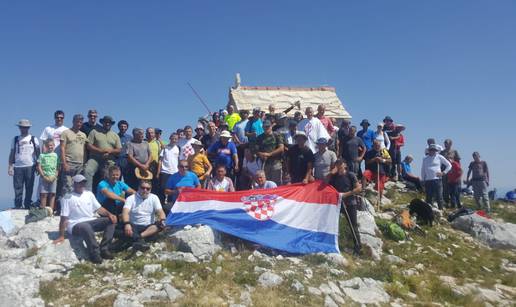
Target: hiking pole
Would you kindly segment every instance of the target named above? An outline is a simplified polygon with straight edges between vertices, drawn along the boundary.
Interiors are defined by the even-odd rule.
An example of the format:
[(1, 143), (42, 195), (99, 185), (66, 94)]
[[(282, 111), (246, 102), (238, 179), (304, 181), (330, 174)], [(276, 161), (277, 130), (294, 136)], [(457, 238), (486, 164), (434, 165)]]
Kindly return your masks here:
[(210, 115), (213, 113), (209, 110), (209, 109), (207, 105), (197, 92), (189, 82), (187, 82), (188, 85), (191, 89), (197, 98), (198, 98), (202, 105), (203, 105)]
[(341, 202), (341, 207), (342, 205), (345, 213), (346, 219), (350, 228), (353, 238), (355, 246), (355, 250), (358, 251), (359, 249), (359, 241), (356, 233), (354, 228), (350, 217), (346, 208), (346, 205), (344, 199), (342, 199)]
[(382, 196), (382, 190), (380, 186), (380, 164), (381, 163), (377, 162), (377, 180), (378, 194), (377, 207), (379, 212), (380, 210), (380, 208)]

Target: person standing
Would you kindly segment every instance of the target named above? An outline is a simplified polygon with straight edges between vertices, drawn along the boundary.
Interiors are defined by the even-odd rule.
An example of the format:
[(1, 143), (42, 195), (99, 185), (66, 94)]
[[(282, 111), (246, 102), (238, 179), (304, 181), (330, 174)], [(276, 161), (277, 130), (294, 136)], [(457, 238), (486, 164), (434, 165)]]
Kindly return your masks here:
[(357, 217), (357, 208), (358, 204), (355, 195), (361, 194), (362, 187), (354, 173), (347, 170), (347, 166), (344, 161), (339, 159), (328, 175), (327, 180), (331, 186), (333, 186), (339, 193), (342, 200), (341, 213), (344, 212), (352, 229), (354, 244), (354, 252), (359, 255), (361, 251), (361, 244), (360, 235), (358, 230)]
[(398, 170), (397, 166), (400, 164), (401, 160), (399, 156), (399, 153), (397, 145), (398, 140), (400, 137), (400, 132), (397, 128), (393, 121), (393, 120), (390, 116), (386, 116), (383, 121), (384, 125), (384, 131), (386, 132), (390, 142), (390, 146), (388, 147), (389, 153), (391, 157), (392, 162), (388, 174), (389, 177), (396, 181), (398, 177)]
[[(59, 227), (59, 236), (53, 243), (58, 244), (64, 241), (65, 237), (65, 230), (71, 235), (80, 237), (85, 242), (92, 262), (98, 264), (102, 263), (103, 259), (113, 259), (110, 249), (117, 221), (117, 217), (109, 212), (104, 208), (99, 203), (92, 192), (85, 190), (87, 179), (81, 175), (77, 175), (73, 177), (74, 186), (73, 192), (66, 195), (62, 199), (61, 217)], [(95, 237), (95, 232), (103, 231), (103, 237), (100, 246)], [(97, 218), (96, 214), (102, 216)]]
[[(203, 136), (200, 140), (203, 145), (204, 149), (207, 150), (213, 144), (219, 140), (219, 135), (217, 132), (217, 127), (214, 122), (210, 121), (207, 127), (208, 133), (203, 135)], [(178, 139), (181, 140), (181, 138)]]
[[(452, 148), (452, 140), (447, 138), (444, 142), (444, 149), (439, 153), (443, 156), (447, 158), (451, 155), (453, 156), (453, 161), (454, 161), (460, 164), (460, 156), (457, 150), (453, 149)], [(443, 196), (445, 204), (447, 205), (450, 203), (451, 199), (450, 200), (451, 191), (447, 190), (450, 185), (448, 185), (448, 174), (447, 174), (442, 177), (443, 183)], [(459, 182), (459, 190), (460, 188), (460, 180)]]
[(329, 135), (332, 135), (335, 131), (335, 129), (332, 122), (330, 118), (325, 116), (325, 112), (326, 108), (324, 104), (319, 104), (317, 108), (317, 113), (316, 117), (320, 120), (321, 124), (325, 127)]
[(489, 170), (486, 162), (480, 159), (480, 155), (478, 152), (474, 152), (472, 156), (473, 156), (473, 161), (469, 164), (466, 182), (467, 184), (472, 186), (474, 198), (478, 209), (484, 208), (488, 213), (491, 211), (489, 199), (487, 189), (489, 185)]
[(53, 213), (55, 208), (55, 201), (60, 162), (58, 156), (54, 151), (54, 144), (53, 140), (47, 140), (44, 145), (45, 151), (39, 155), (37, 162), (37, 170), (40, 176), (38, 192), (40, 196), (40, 208), (50, 207)]
[(181, 139), (178, 141), (178, 145), (180, 149), (180, 154), (179, 159), (182, 160), (188, 160), (189, 156), (194, 154), (194, 150), (191, 144), (193, 142), (197, 140), (193, 137), (193, 131), (191, 126), (185, 126), (184, 128), (185, 138)]
[(348, 119), (344, 119), (342, 122), (337, 134), (337, 143), (336, 151), (338, 158), (343, 158), (343, 154), (346, 150), (345, 146), (347, 142), (350, 138), (350, 134), (349, 134), (351, 123)]
[[(39, 143), (37, 138), (29, 134), (29, 130), (31, 126), (30, 120), (25, 119), (21, 119), (17, 125), (20, 131), (20, 135), (14, 137), (10, 150), (9, 159), (8, 174), (13, 177), (13, 184), (15, 195), (14, 204), (14, 208), (19, 209), (24, 205), (25, 209), (29, 209), (32, 203), (32, 198), (34, 183), (36, 162), (40, 152)], [(23, 193), (25, 187), (25, 199), (23, 199)]]
[[(428, 155), (423, 160), (421, 170), (421, 177), (425, 184), (426, 200), (427, 203), (431, 204), (436, 201), (440, 210), (443, 210), (443, 193), (441, 177), (450, 171), (452, 166), (448, 160), (438, 153), (441, 149), (435, 144), (431, 144), (428, 148)], [(444, 166), (444, 170), (441, 170), (441, 166)]]
[(321, 138), (317, 141), (318, 151), (314, 156), (314, 175), (315, 179), (325, 181), (328, 175), (333, 168), (337, 160), (336, 154), (332, 151), (327, 149), (327, 139)]
[(242, 120), (239, 114), (235, 112), (234, 111), (234, 106), (230, 104), (227, 105), (227, 110), (228, 114), (224, 116), (224, 122), (227, 123), (229, 131), (232, 132), (235, 124)]
[(375, 133), (373, 130), (369, 129), (370, 124), (368, 120), (367, 119), (363, 119), (360, 124), (362, 128), (362, 130), (358, 131), (357, 136), (362, 139), (363, 142), (366, 147), (366, 150), (370, 150), (373, 146), (373, 142), (375, 138)]
[(128, 174), (129, 170), (127, 158), (127, 145), (133, 138), (131, 134), (127, 133), (129, 126), (128, 122), (125, 120), (121, 120), (116, 124), (119, 130), (118, 135), (119, 136), (122, 148), (117, 160), (117, 164), (121, 170), (122, 177), (125, 181), (125, 178)]
[(60, 157), (61, 153), (60, 146), (60, 142), (61, 138), (60, 137), (63, 132), (68, 129), (64, 124), (64, 119), (65, 115), (63, 111), (57, 110), (54, 115), (55, 124), (47, 127), (44, 129), (40, 137), (40, 141), (43, 142), (49, 139), (53, 139), (55, 147), (54, 149)]
[(220, 139), (211, 146), (208, 150), (208, 155), (213, 157), (214, 163), (215, 166), (220, 165), (224, 165), (230, 177), (233, 177), (234, 173), (238, 172), (239, 168), (239, 161), (236, 147), (234, 143), (229, 141), (231, 138), (231, 134), (227, 131), (223, 131), (220, 135)]
[[(135, 172), (139, 168), (139, 173), (146, 177), (150, 171), (150, 167), (152, 160), (151, 154), (152, 155), (150, 147), (148, 142), (144, 140), (144, 130), (140, 128), (133, 128), (133, 139), (127, 145), (127, 157), (129, 168), (129, 170), (125, 179), (126, 182), (131, 188), (136, 189), (138, 186), (138, 179)], [(155, 175), (153, 173), (152, 177)]]
[(253, 111), (253, 115), (249, 120), (246, 126), (245, 130), (245, 134), (248, 138), (249, 143), (253, 143), (256, 141), (257, 137), (264, 133), (263, 123), (260, 114), (262, 109), (258, 108), (254, 108)]
[(247, 110), (241, 110), (240, 112), (240, 116), (241, 120), (234, 125), (232, 130), (233, 132), (233, 140), (238, 147), (242, 147), (248, 143), (248, 139), (246, 135), (245, 134), (245, 128), (247, 124), (249, 121), (248, 116), (249, 118), (249, 111)]
[(102, 125), (98, 124), (97, 121), (98, 114), (96, 110), (94, 109), (90, 109), (87, 114), (88, 120), (87, 122), (82, 123), (81, 128), (81, 130), (87, 137), (92, 130), (96, 130), (100, 132), (102, 132)]
[(384, 129), (384, 124), (382, 123), (378, 123), (377, 128), (377, 129), (374, 133), (374, 140), (378, 140), (382, 149), (386, 148), (387, 150), (389, 149), (391, 145), (390, 140), (387, 134), (383, 129)]
[(349, 132), (348, 139), (343, 148), (342, 156), (345, 160), (349, 171), (355, 174), (360, 174), (360, 164), (363, 159), (366, 152), (366, 147), (362, 139), (356, 136), (356, 132), (357, 128), (355, 126), (351, 126)]
[(307, 146), (311, 149), (313, 153), (317, 152), (316, 141), (321, 138), (325, 138), (329, 140), (331, 138), (325, 127), (317, 117), (314, 117), (313, 110), (311, 107), (306, 107), (305, 112), (306, 118), (302, 120), (298, 123), (297, 130), (304, 132), (307, 138)]
[[(459, 161), (454, 160), (455, 156), (452, 152), (447, 157), (452, 166), (450, 172), (446, 176), (447, 180), (446, 181), (447, 188), (444, 193), (448, 193), (447, 198), (450, 200), (451, 208), (462, 208), (460, 197), (461, 191), (461, 183), (462, 171), (461, 166)], [(444, 186), (444, 180), (443, 183)]]
[(171, 133), (169, 140), (169, 144), (164, 147), (160, 154), (160, 158), (159, 162), (158, 169), (160, 184), (160, 193), (157, 195), (164, 204), (166, 197), (164, 191), (169, 177), (174, 173), (178, 172), (178, 167), (180, 150), (177, 144), (179, 139), (177, 133)]
[(282, 171), (283, 167), (282, 162), (282, 157), (284, 150), (284, 141), (281, 135), (273, 132), (271, 122), (267, 120), (263, 123), (264, 132), (256, 138), (256, 142), (253, 144), (252, 151), (254, 153), (262, 160), (264, 170), (268, 179), (273, 181), (278, 185), (282, 185)]
[(103, 127), (102, 132), (93, 130), (89, 133), (88, 138), (87, 147), (89, 151), (89, 158), (86, 163), (84, 173), (87, 180), (86, 187), (88, 190), (93, 191), (93, 187), (97, 185), (94, 182), (96, 175), (100, 175), (99, 181), (105, 177), (109, 166), (115, 165), (116, 158), (121, 153), (121, 144), (119, 136), (111, 130), (112, 125), (115, 123), (112, 117), (105, 115), (100, 121)]
[(308, 139), (304, 132), (300, 131), (296, 134), (296, 145), (290, 148), (287, 153), (287, 171), (290, 175), (291, 183), (307, 183), (313, 181), (312, 175), (314, 162), (314, 154), (310, 148), (306, 144)]
[(80, 113), (73, 116), (72, 128), (62, 131), (60, 145), (61, 149), (61, 172), (62, 190), (58, 193), (61, 195), (71, 192), (73, 187), (72, 177), (83, 172), (86, 155), (86, 144), (88, 143), (88, 139), (85, 133), (80, 130), (83, 124), (83, 117)]
[[(152, 174), (152, 194), (159, 194), (160, 187), (159, 186), (159, 175), (158, 171), (159, 155), (162, 149), (162, 143), (157, 139), (155, 129), (150, 127), (146, 129), (146, 141), (148, 145), (150, 152), (150, 163), (147, 171)], [(192, 136), (192, 132), (191, 127), (189, 133), (191, 140)], [(185, 136), (186, 134), (186, 128), (185, 130)]]

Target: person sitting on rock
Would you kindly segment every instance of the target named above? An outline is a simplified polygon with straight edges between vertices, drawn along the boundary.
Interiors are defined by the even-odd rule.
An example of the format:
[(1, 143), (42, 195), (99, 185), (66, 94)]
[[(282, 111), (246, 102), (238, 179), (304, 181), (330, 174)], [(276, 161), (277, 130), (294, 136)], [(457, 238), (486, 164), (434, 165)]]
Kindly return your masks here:
[(423, 190), (420, 177), (414, 174), (412, 171), (411, 163), (413, 162), (413, 156), (411, 155), (407, 155), (401, 163), (402, 171), (402, 179), (415, 185), (416, 189), (420, 192), (424, 191)]
[[(65, 229), (72, 235), (81, 237), (85, 242), (92, 262), (98, 264), (102, 263), (102, 258), (107, 259), (113, 259), (110, 249), (117, 221), (117, 217), (101, 206), (92, 192), (85, 190), (87, 179), (82, 175), (77, 175), (72, 178), (73, 182), (73, 192), (66, 195), (62, 198), (61, 205), (61, 218), (59, 228), (59, 237), (53, 242), (56, 244), (63, 242), (65, 234)], [(95, 232), (104, 231), (102, 240), (100, 246), (96, 240)], [(97, 212), (101, 217), (94, 217)]]
[[(159, 197), (151, 192), (151, 181), (145, 180), (141, 180), (139, 184), (138, 192), (128, 197), (123, 207), (122, 214), (122, 218), (124, 233), (125, 237), (131, 239), (133, 243), (133, 250), (138, 250), (143, 251), (148, 249), (148, 245), (145, 244), (144, 240), (157, 234), (165, 228), (165, 213), (162, 208)], [(156, 216), (158, 216), (158, 220), (156, 222)]]
[(367, 182), (375, 181), (375, 188), (381, 195), (384, 189), (384, 185), (387, 180), (386, 171), (388, 170), (386, 169), (391, 163), (391, 159), (389, 154), (386, 148), (381, 148), (381, 143), (379, 140), (375, 140), (373, 144), (373, 148), (365, 154), (364, 161), (365, 159), (365, 170), (362, 179), (362, 185), (365, 186)]
[(108, 174), (107, 178), (103, 180), (98, 184), (96, 197), (103, 207), (107, 209), (110, 212), (118, 217), (122, 212), (122, 208), (126, 200), (126, 194), (133, 194), (136, 192), (124, 182), (120, 181), (121, 171), (119, 167), (115, 165), (108, 167)]

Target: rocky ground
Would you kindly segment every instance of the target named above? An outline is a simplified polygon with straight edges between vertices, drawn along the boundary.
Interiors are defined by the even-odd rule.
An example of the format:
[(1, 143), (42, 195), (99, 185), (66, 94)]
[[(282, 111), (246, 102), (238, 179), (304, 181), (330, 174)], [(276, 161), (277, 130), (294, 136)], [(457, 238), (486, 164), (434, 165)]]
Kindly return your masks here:
[[(279, 253), (216, 232), (206, 226), (191, 227), (166, 233), (145, 253), (128, 251), (118, 255), (115, 259), (96, 266), (84, 261), (84, 247), (75, 239), (56, 246), (50, 241), (57, 236), (58, 218), (54, 217), (35, 223), (24, 225), (24, 211), (10, 211), (17, 228), (9, 234), (0, 234), (0, 306), (166, 306), (175, 305), (228, 306), (341, 306), (366, 304), (404, 306), (434, 305), (513, 306), (516, 299), (516, 252), (515, 208), (510, 204), (494, 203), (493, 221), (479, 220), (475, 217), (462, 219), (450, 225), (443, 217), (434, 227), (423, 227), (427, 235), (410, 233), (407, 240), (399, 242), (388, 239), (377, 226), (393, 219), (398, 211), (417, 195), (406, 190), (402, 184), (390, 184), (379, 213), (369, 204), (367, 210), (359, 213), (360, 232), (364, 246), (364, 256), (356, 257), (351, 255), (352, 243), (345, 220), (341, 220), (341, 234), (339, 238), (342, 254), (319, 254), (300, 256)], [(369, 190), (367, 196), (372, 202), (375, 198), (374, 191)]]

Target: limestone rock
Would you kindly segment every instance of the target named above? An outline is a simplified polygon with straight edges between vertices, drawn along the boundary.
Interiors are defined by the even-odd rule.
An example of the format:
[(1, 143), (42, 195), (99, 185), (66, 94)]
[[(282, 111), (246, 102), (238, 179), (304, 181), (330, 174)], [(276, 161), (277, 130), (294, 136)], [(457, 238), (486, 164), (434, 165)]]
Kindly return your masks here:
[(362, 246), (367, 254), (377, 261), (381, 259), (383, 242), (377, 235), (379, 232), (379, 230), (374, 219), (373, 215), (368, 212), (364, 211), (358, 211), (357, 214), (358, 232), (359, 230)]
[(357, 303), (364, 304), (372, 304), (389, 303), (390, 297), (384, 289), (382, 283), (373, 279), (369, 278), (364, 278), (356, 277), (349, 280), (339, 282), (340, 287), (346, 296), (352, 300)]
[(184, 295), (182, 292), (171, 285), (169, 284), (165, 284), (164, 287), (164, 289), (170, 301), (173, 302), (180, 298), (184, 296)]
[(280, 276), (274, 273), (270, 272), (264, 272), (259, 276), (258, 281), (259, 284), (264, 287), (274, 287), (279, 285), (283, 282), (283, 278)]
[(472, 215), (461, 216), (455, 219), (452, 223), (452, 227), (465, 232), (469, 234), (493, 248), (508, 249), (516, 249), (516, 224), (508, 223), (499, 223), (489, 219), (480, 216), (476, 214), (470, 214)]
[(305, 288), (303, 284), (297, 280), (294, 280), (291, 286), (291, 288), (295, 290), (297, 292), (303, 292)]
[(326, 296), (325, 297), (324, 306), (327, 307), (338, 307), (338, 306), (332, 298), (328, 295)]
[(157, 255), (158, 259), (162, 261), (166, 260), (173, 261), (181, 261), (191, 263), (197, 263), (198, 259), (191, 253), (180, 252), (176, 251), (171, 251), (173, 252), (162, 252), (158, 254)]
[(148, 265), (144, 265), (142, 274), (147, 277), (148, 276), (157, 272), (161, 270), (162, 267), (161, 264), (146, 264)]
[(390, 263), (397, 264), (402, 264), (407, 262), (403, 259), (395, 255), (387, 255), (383, 257)]
[(113, 304), (113, 307), (144, 307), (143, 303), (138, 302), (136, 298), (132, 296), (125, 294), (120, 293), (117, 297)]
[(180, 251), (192, 253), (196, 257), (203, 260), (211, 259), (212, 256), (222, 248), (221, 244), (220, 233), (205, 225), (202, 226), (186, 228), (178, 231), (170, 235), (170, 240)]

